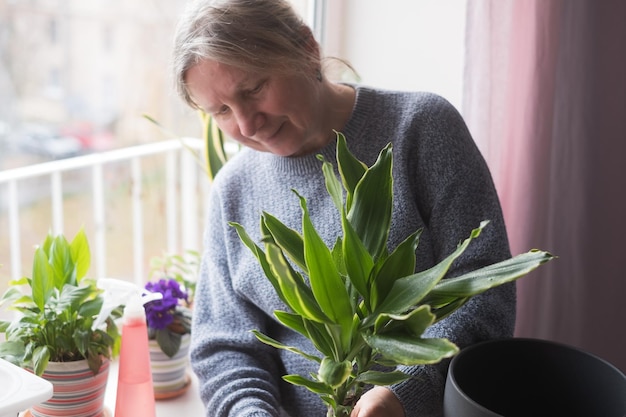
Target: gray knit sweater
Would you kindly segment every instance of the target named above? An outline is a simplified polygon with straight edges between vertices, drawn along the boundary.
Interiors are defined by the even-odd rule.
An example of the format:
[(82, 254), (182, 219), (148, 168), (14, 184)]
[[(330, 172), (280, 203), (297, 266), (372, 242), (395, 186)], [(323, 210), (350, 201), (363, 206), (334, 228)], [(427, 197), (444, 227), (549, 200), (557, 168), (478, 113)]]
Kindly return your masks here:
[[(339, 216), (325, 188), (320, 162), (314, 154), (301, 157), (282, 157), (245, 149), (225, 165), (216, 178), (211, 190), (203, 260), (195, 302), (191, 354), (192, 368), (199, 377), (201, 396), (206, 405), (206, 415), (213, 417), (325, 417), (326, 409), (321, 400), (307, 390), (282, 381), (281, 376), (287, 374), (308, 375), (316, 370), (316, 365), (296, 354), (264, 345), (249, 330), (256, 329), (286, 344), (315, 354), (309, 340), (279, 324), (273, 316), (274, 310), (286, 310), (255, 259), (227, 222), (241, 223), (256, 241), (260, 241), (260, 215), (265, 210), (296, 230), (301, 230), (301, 209), (293, 188), (306, 198), (314, 225), (328, 245), (332, 245), (341, 232)], [(417, 252), (417, 269), (422, 270), (445, 258), (483, 219), (492, 221), (453, 267), (450, 276), (510, 257), (508, 242), (498, 199), (487, 167), (458, 112), (445, 100), (433, 94), (392, 92), (356, 86), (357, 94), (353, 115), (343, 130), (350, 149), (358, 158), (370, 166), (387, 142), (393, 142), (394, 205), (389, 245), (392, 249), (418, 228), (424, 228)], [(447, 337), (462, 347), (485, 339), (512, 336), (515, 317), (515, 286), (508, 284), (474, 298), (457, 312), (428, 329), (427, 336)], [(392, 387), (405, 408), (406, 416), (440, 416), (448, 360), (436, 365), (405, 368), (416, 377)], [(335, 140), (320, 152), (330, 161), (335, 161)]]

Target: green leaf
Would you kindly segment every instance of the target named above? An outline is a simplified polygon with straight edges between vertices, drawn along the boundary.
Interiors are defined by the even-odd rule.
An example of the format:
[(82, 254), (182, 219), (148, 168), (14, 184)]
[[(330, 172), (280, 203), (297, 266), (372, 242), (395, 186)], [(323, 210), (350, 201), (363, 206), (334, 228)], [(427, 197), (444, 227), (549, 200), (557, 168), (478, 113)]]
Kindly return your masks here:
[(77, 285), (77, 281), (76, 276), (77, 270), (73, 260), (70, 245), (63, 235), (59, 235), (54, 238), (48, 254), (48, 258), (54, 272), (54, 284), (57, 289), (61, 290), (65, 284), (73, 285)]
[(307, 334), (308, 339), (309, 339), (319, 352), (326, 356), (338, 355), (337, 346), (341, 346), (341, 339), (337, 340), (334, 340), (334, 334), (330, 329), (337, 326), (330, 324), (320, 323), (304, 319), (303, 321)]
[(309, 336), (304, 324), (304, 320), (301, 315), (278, 310), (275, 310), (274, 313), (275, 316), (281, 324), (307, 337)]
[(182, 335), (178, 333), (170, 331), (166, 329), (156, 329), (156, 341), (160, 348), (167, 356), (171, 358), (175, 356), (178, 352), (180, 348), (182, 341)]
[(85, 317), (96, 317), (100, 313), (104, 300), (101, 296), (91, 300), (89, 300), (79, 305), (78, 311), (79, 315)]
[(300, 355), (304, 357), (309, 360), (317, 362), (321, 362), (321, 358), (309, 354), (297, 348), (290, 346), (288, 346), (260, 332), (256, 330), (252, 330), (255, 336), (262, 342), (266, 344), (274, 347), (280, 349), (286, 350)]
[(71, 258), (75, 264), (76, 282), (80, 282), (86, 274), (90, 267), (91, 260), (90, 255), (90, 250), (87, 238), (83, 228), (81, 228), (72, 241), (70, 245)]
[(343, 254), (343, 241), (341, 237), (338, 237), (335, 242), (331, 251), (334, 262), (339, 272), (343, 276), (347, 276), (347, 271)]
[(412, 376), (400, 371), (392, 371), (388, 372), (380, 371), (374, 371), (370, 370), (361, 373), (356, 379), (356, 381), (366, 384), (376, 385), (383, 386), (387, 386), (395, 384), (402, 382), (411, 378)]
[(91, 332), (89, 326), (85, 326), (85, 328), (75, 328), (71, 336), (80, 354), (86, 357), (88, 356), (87, 352), (89, 347)]
[(21, 341), (11, 341), (7, 340), (0, 343), (0, 357), (5, 358), (9, 356), (16, 357), (14, 358), (19, 358), (23, 357), (25, 350), (24, 343)]
[(390, 364), (416, 365), (433, 364), (438, 362), (445, 358), (454, 356), (459, 350), (457, 346), (448, 340), (436, 338), (428, 339), (418, 338), (402, 334), (398, 335), (390, 334), (382, 334), (378, 335), (364, 335), (365, 342), (373, 349), (383, 355), (384, 360), (383, 363)]
[(337, 358), (342, 358), (346, 356), (346, 352), (350, 352), (350, 344), (352, 340), (353, 336), (352, 332), (355, 327), (348, 327), (337, 324), (330, 323), (325, 325), (326, 332), (330, 337), (332, 344), (333, 342), (334, 355), (326, 355), (329, 356), (333, 356)]
[(29, 285), (30, 287), (31, 279), (27, 277), (22, 277), (18, 279), (13, 279), (9, 281), (8, 285), (11, 286)]
[[(92, 295), (94, 290), (89, 286), (82, 286), (78, 287), (71, 285), (65, 285), (59, 295), (57, 307), (62, 309), (67, 310), (71, 313), (78, 311), (82, 304)], [(95, 306), (89, 304), (86, 308), (90, 309)]]
[(534, 250), (527, 252), (497, 263), (481, 268), (458, 277), (445, 279), (438, 283), (433, 289), (427, 298), (427, 301), (435, 303), (438, 299), (457, 298), (463, 298), (473, 296), (481, 293), (489, 289), (517, 279), (529, 273), (541, 265), (555, 258), (552, 254), (544, 251)]
[(388, 295), (393, 285), (397, 279), (413, 274), (415, 269), (416, 251), (421, 233), (423, 229), (420, 229), (405, 239), (384, 261), (373, 279), (371, 299), (371, 308), (376, 309), (380, 300), (384, 300)]
[(330, 356), (334, 353), (333, 346), (333, 342), (331, 337), (326, 330), (326, 326), (324, 324), (314, 321), (306, 319), (299, 315), (278, 310), (275, 310), (274, 314), (281, 324), (301, 334), (311, 341), (317, 350), (326, 356)]
[(304, 244), (302, 236), (296, 231), (286, 226), (272, 215), (264, 212), (262, 216), (262, 222), (264, 223), (266, 228), (272, 236), (274, 241), (289, 257), (291, 259), (302, 269), (305, 274), (307, 273), (307, 268), (304, 256)]
[(354, 286), (358, 292), (366, 301), (367, 306), (371, 306), (370, 293), (370, 288), (368, 284), (370, 275), (374, 266), (374, 260), (362, 242), (343, 212), (342, 213), (342, 223), (344, 234), (343, 244), (342, 249), (345, 266), (350, 281)]
[(318, 303), (311, 290), (306, 284), (303, 279), (291, 266), (287, 261), (283, 253), (278, 246), (272, 243), (266, 243), (267, 261), (283, 295), (286, 303), (293, 311), (301, 315), (305, 318), (321, 322), (327, 322), (329, 319)]
[(50, 351), (47, 345), (38, 346), (34, 349), (32, 357), (33, 371), (37, 376), (41, 376), (47, 367), (50, 357)]
[(299, 375), (286, 375), (282, 377), (285, 381), (294, 385), (302, 386), (317, 394), (322, 394), (333, 395), (334, 393), (331, 387), (324, 383), (307, 379)]
[(352, 200), (355, 189), (357, 185), (367, 170), (367, 166), (362, 162), (353, 156), (348, 149), (345, 137), (342, 133), (336, 131), (337, 139), (337, 157), (338, 167), (344, 187), (347, 191), (346, 204), (346, 210), (350, 209), (352, 205)]
[(201, 112), (201, 119), (203, 123), (203, 134), (205, 145), (205, 152), (207, 164), (207, 169), (210, 181), (213, 181), (218, 172), (228, 160), (224, 150), (224, 135), (210, 115), (204, 112)]
[(359, 237), (374, 259), (378, 258), (385, 251), (391, 221), (392, 205), (392, 147), (389, 143), (380, 153), (376, 162), (365, 173), (357, 185), (354, 191), (352, 204), (347, 212), (347, 216)]
[[(282, 291), (277, 278), (275, 277), (266, 255), (264, 251), (257, 245), (253, 241), (246, 231), (244, 227), (237, 223), (233, 222), (229, 222), (229, 225), (235, 228), (240, 239), (256, 258), (263, 269), (265, 275), (272, 285), (280, 299), (286, 304), (289, 305), (288, 301)], [(261, 226), (265, 225), (261, 220)]]
[(388, 313), (399, 314), (403, 313), (419, 303), (434, 287), (445, 275), (453, 261), (457, 259), (466, 249), (471, 241), (475, 238), (479, 236), (482, 229), (486, 226), (487, 222), (482, 222), (479, 227), (473, 230), (468, 238), (461, 243), (453, 253), (434, 266), (424, 271), (405, 277), (396, 280), (393, 285), (388, 295), (379, 306), (376, 310), (377, 313)]
[[(1, 307), (6, 304), (11, 304), (15, 302), (15, 300), (16, 300), (23, 296), (23, 295), (20, 289), (13, 287), (9, 287), (5, 292), (0, 300), (0, 307)], [(9, 284), (12, 285), (14, 284)]]
[(387, 330), (392, 329), (397, 332), (399, 328), (400, 328), (409, 335), (417, 337), (421, 337), (424, 332), (435, 321), (435, 315), (431, 313), (429, 305), (422, 305), (407, 314), (402, 315), (390, 314), (381, 314), (377, 317), (374, 332), (377, 334), (383, 333)]
[[(109, 336), (113, 342), (111, 349), (111, 353), (112, 357), (116, 357), (119, 355), (121, 347), (121, 334), (118, 328), (114, 319), (113, 319), (116, 315), (112, 313), (112, 317), (107, 318), (106, 322), (107, 326), (106, 328), (106, 332)], [(121, 317), (120, 313), (117, 318)]]
[(40, 247), (36, 249), (33, 261), (32, 280), (32, 300), (41, 312), (43, 311), (55, 288), (54, 277), (54, 272), (52, 266), (48, 263), (48, 259), (43, 249)]
[(302, 216), (305, 260), (308, 267), (311, 289), (320, 307), (332, 321), (346, 328), (350, 328), (353, 313), (351, 307), (350, 298), (342, 278), (334, 262), (332, 253), (317, 233), (310, 219), (305, 199), (299, 195), (303, 214)]
[(44, 240), (44, 241), (41, 246), (46, 254), (48, 254), (50, 253), (50, 249), (53, 243), (54, 239), (54, 237), (51, 232), (49, 232)]
[(325, 180), (326, 188), (329, 194), (337, 209), (341, 212), (343, 211), (343, 191), (342, 186), (335, 174), (335, 171), (333, 166), (330, 162), (326, 161), (322, 155), (318, 155), (318, 159), (319, 159), (323, 162), (322, 169)]

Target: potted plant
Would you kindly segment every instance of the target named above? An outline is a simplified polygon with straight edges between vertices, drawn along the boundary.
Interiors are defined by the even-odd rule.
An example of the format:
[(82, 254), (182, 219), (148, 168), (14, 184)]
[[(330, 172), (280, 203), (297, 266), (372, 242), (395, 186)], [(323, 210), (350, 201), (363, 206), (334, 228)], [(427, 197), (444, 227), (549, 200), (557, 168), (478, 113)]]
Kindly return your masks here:
[[(115, 320), (121, 316), (121, 306), (105, 307), (102, 290), (97, 287), (96, 280), (85, 277), (90, 265), (90, 249), (84, 230), (80, 229), (70, 244), (62, 234), (55, 236), (49, 233), (42, 244), (36, 248), (33, 262), (32, 277), (11, 281), (9, 287), (0, 300), (0, 306), (7, 304), (18, 313), (12, 320), (0, 321), (0, 331), (5, 333), (5, 340), (0, 345), (0, 357), (49, 380), (55, 385), (55, 395), (48, 401), (34, 408), (37, 415), (75, 415), (77, 409), (90, 416), (101, 415), (110, 360), (119, 353), (121, 339)], [(68, 378), (66, 374), (71, 369), (82, 375), (83, 379)], [(67, 405), (67, 411), (55, 411), (61, 404)], [(82, 391), (86, 397), (76, 397), (77, 391)], [(23, 294), (22, 287), (29, 289)]]
[(194, 272), (197, 268), (199, 255), (196, 251), (187, 251), (187, 257), (179, 255), (165, 255), (151, 259), (153, 279), (145, 285), (145, 290), (162, 294), (162, 298), (144, 304), (147, 322), (154, 392), (157, 399), (170, 398), (181, 394), (189, 387), (190, 378), (187, 372), (191, 327), (192, 312), (191, 307), (195, 285), (195, 277)]
[(263, 213), (260, 221), (264, 248), (256, 244), (241, 225), (232, 222), (244, 244), (251, 250), (278, 294), (291, 311), (275, 311), (275, 317), (285, 326), (306, 336), (320, 354), (310, 355), (254, 330), (259, 340), (277, 348), (289, 350), (319, 364), (317, 375), (286, 375), (282, 378), (290, 383), (305, 387), (318, 395), (328, 405), (328, 416), (349, 416), (367, 384), (390, 385), (411, 377), (399, 371), (381, 372), (373, 369), (374, 365), (411, 365), (432, 364), (456, 354), (459, 348), (448, 340), (421, 338), (425, 330), (460, 307), (471, 297), (501, 284), (515, 280), (554, 257), (549, 253), (535, 250), (454, 278), (443, 279), (451, 265), (479, 235), (488, 222), (483, 222), (442, 262), (425, 271), (414, 273), (416, 253), (420, 231), (416, 231), (391, 252), (386, 246), (391, 222), (392, 202), (392, 149), (390, 144), (382, 150), (376, 162), (369, 168), (350, 153), (343, 134), (337, 133), (337, 164), (341, 181), (337, 177), (331, 163), (320, 157), (328, 191), (341, 217), (343, 233), (332, 248), (326, 247), (310, 220), (306, 199), (296, 193), (302, 207), (302, 233), (287, 227), (270, 213)]

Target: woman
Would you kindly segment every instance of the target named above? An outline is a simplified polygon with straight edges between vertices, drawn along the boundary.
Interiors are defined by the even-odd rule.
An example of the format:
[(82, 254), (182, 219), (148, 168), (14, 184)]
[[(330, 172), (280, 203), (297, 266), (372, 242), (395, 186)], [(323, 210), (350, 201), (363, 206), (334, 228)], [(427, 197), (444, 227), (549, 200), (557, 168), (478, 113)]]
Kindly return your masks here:
[[(335, 207), (326, 192), (318, 154), (335, 161), (335, 130), (344, 133), (353, 154), (370, 166), (386, 143), (393, 142), (394, 208), (388, 247), (394, 248), (412, 232), (424, 227), (417, 254), (417, 270), (428, 268), (446, 256), (485, 218), (492, 223), (453, 266), (451, 276), (511, 257), (500, 207), (490, 174), (460, 115), (447, 101), (433, 94), (388, 91), (330, 81), (323, 72), (319, 45), (286, 0), (227, 0), (195, 2), (180, 22), (175, 40), (174, 71), (180, 96), (192, 107), (207, 111), (228, 136), (246, 146), (218, 173), (211, 190), (203, 261), (196, 294), (191, 358), (208, 416), (219, 417), (278, 416), (323, 417), (327, 409), (315, 394), (280, 380), (282, 375), (314, 373), (311, 363), (294, 354), (264, 345), (249, 331), (254, 329), (304, 351), (315, 352), (307, 340), (277, 323), (272, 312), (285, 309), (256, 261), (227, 222), (238, 222), (260, 242), (259, 223), (262, 211), (267, 211), (294, 229), (300, 230), (301, 210), (292, 188), (306, 198), (315, 227), (329, 246), (342, 233)], [(436, 365), (404, 368), (416, 377), (394, 386), (373, 388), (361, 398), (352, 417), (440, 416), (448, 360)], [(515, 307), (515, 288), (512, 284), (499, 287), (475, 298), (451, 316), (428, 329), (427, 337), (446, 337), (462, 347), (485, 339), (512, 336)]]

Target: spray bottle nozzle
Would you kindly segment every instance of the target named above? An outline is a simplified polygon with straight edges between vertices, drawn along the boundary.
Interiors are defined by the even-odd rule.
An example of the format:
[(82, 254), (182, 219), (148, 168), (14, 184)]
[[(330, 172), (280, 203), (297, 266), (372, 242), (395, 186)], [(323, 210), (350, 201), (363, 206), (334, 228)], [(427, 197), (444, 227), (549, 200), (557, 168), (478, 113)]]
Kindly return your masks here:
[(162, 299), (163, 295), (160, 293), (153, 293), (136, 285), (136, 284), (118, 279), (106, 278), (100, 278), (97, 285), (104, 290), (104, 303), (100, 314), (94, 324), (94, 328), (98, 328), (113, 309), (120, 305), (124, 305), (124, 318), (145, 318), (144, 304), (155, 300)]
[(152, 292), (147, 289), (142, 291), (141, 295), (142, 305), (144, 305), (152, 301), (159, 300), (163, 298), (163, 294), (161, 293), (156, 292)]

